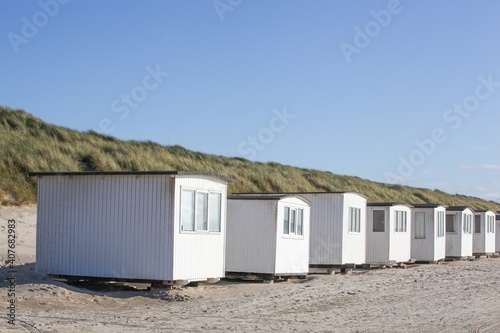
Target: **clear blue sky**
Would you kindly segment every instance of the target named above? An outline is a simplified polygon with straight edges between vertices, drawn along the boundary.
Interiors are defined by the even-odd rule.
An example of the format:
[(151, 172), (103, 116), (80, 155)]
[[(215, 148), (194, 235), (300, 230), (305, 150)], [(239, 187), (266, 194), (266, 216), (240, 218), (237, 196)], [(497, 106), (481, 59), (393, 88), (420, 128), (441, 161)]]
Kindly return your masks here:
[(260, 161), (269, 161), (357, 176), (383, 182), (387, 181), (500, 200), (500, 1), (284, 1), (247, 0), (167, 1), (112, 1), (42, 0), (38, 1), (1, 1), (0, 6), (0, 104), (25, 110), (46, 121), (80, 130), (92, 129), (124, 139), (151, 140), (167, 145), (178, 144), (193, 150)]

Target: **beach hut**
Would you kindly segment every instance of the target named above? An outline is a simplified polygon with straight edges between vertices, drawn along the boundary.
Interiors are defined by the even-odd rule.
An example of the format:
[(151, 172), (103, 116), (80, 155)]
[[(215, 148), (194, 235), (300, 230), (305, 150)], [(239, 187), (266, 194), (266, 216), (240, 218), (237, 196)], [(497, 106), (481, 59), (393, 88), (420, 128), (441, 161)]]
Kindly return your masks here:
[[(311, 268), (332, 268), (337, 267), (342, 268), (346, 266), (358, 265), (366, 263), (366, 254), (365, 250), (366, 244), (366, 197), (360, 193), (354, 192), (289, 192), (280, 194), (299, 195), (312, 203), (311, 214), (311, 225), (309, 263)], [(243, 193), (240, 195), (256, 195), (249, 193)], [(273, 194), (263, 194), (266, 195), (275, 195)]]
[(445, 259), (446, 255), (445, 219), (446, 211), (446, 206), (434, 204), (414, 204), (412, 210), (411, 246), (411, 258), (419, 261), (433, 263)]
[(496, 252), (495, 244), (496, 240), (495, 233), (495, 212), (488, 210), (481, 210), (474, 213), (474, 222), (473, 245), (473, 255), (491, 255)]
[(226, 199), (227, 183), (234, 180), (219, 174), (194, 171), (157, 171), (153, 172), (38, 172), (30, 175), (38, 177), (36, 272), (73, 279), (85, 279), (92, 278), (116, 280), (148, 281), (156, 283), (181, 285), (196, 281), (217, 282), (224, 274), (226, 211)]
[(473, 239), (472, 234), (473, 227), (472, 224), (474, 211), (470, 208), (465, 206), (451, 206), (447, 208), (446, 215), (446, 258), (458, 258), (465, 259), (472, 256)]
[(496, 240), (495, 244), (496, 244), (495, 248), (496, 253), (500, 253), (500, 218), (500, 214), (497, 214), (496, 217), (496, 223), (495, 230)]
[(226, 245), (226, 276), (241, 276), (241, 274), (252, 274), (267, 275), (283, 277), (297, 275), (307, 275), (309, 267), (310, 211), (311, 202), (301, 197), (292, 195), (274, 195), (272, 196), (232, 196), (228, 197)]
[(383, 202), (379, 203), (367, 203), (367, 224), (366, 247), (366, 260), (368, 264), (376, 264), (401, 263), (410, 261), (411, 257), (411, 206), (403, 203), (392, 203)]

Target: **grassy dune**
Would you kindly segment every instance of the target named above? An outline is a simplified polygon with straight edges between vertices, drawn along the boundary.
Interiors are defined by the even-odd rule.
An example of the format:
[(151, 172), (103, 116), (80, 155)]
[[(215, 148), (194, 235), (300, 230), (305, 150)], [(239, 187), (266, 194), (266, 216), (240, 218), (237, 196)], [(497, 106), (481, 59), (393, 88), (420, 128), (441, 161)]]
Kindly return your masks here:
[(163, 146), (154, 142), (124, 141), (92, 131), (81, 132), (47, 123), (22, 110), (15, 110), (5, 107), (0, 107), (0, 204), (5, 205), (22, 205), (36, 202), (36, 179), (28, 177), (27, 173), (33, 171), (79, 171), (98, 170), (105, 171), (196, 170), (216, 172), (230, 176), (238, 180), (229, 185), (229, 193), (254, 191), (263, 192), (298, 191), (357, 191), (366, 195), (370, 201), (394, 201), (410, 203), (439, 203), (449, 205), (467, 205), (477, 209), (487, 209), (500, 210), (500, 203), (457, 194), (451, 195), (441, 191), (379, 183), (352, 176), (339, 175), (328, 172), (293, 167), (275, 163), (259, 163), (240, 158), (232, 158), (195, 152), (179, 146)]

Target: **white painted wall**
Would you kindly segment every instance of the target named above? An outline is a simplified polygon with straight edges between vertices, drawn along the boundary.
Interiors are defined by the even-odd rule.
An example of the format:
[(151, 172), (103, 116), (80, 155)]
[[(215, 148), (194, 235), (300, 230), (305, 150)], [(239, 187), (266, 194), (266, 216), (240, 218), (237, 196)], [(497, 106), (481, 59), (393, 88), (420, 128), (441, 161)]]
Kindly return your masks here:
[(228, 210), (226, 244), (226, 272), (245, 272), (269, 274), (273, 274), (275, 270), (276, 250), (277, 224), (277, 205), (275, 201), (271, 200), (234, 200), (228, 199)]
[(395, 222), (396, 218), (396, 212), (397, 210), (406, 212), (407, 218), (407, 232), (395, 232), (395, 224), (391, 231), (391, 241), (389, 257), (389, 261), (404, 262), (408, 262), (411, 258), (411, 239), (412, 219), (411, 208), (407, 206), (403, 205), (397, 205), (391, 207), (391, 217)]
[[(342, 257), (341, 264), (348, 264), (353, 263), (356, 264), (361, 264), (366, 263), (366, 234), (367, 229), (366, 205), (367, 201), (365, 197), (356, 193), (349, 192), (343, 194), (344, 201), (343, 218), (342, 229), (343, 227), (342, 252)], [(359, 208), (361, 211), (361, 226), (360, 233), (355, 233), (349, 232), (349, 207)]]
[(136, 176), (83, 175), (81, 176), (43, 176), (38, 179), (37, 250), (36, 267), (38, 272), (48, 274), (116, 278), (145, 279), (171, 279), (173, 275), (171, 267), (172, 261), (172, 238), (171, 211), (168, 206), (171, 199), (170, 185), (172, 180), (169, 176), (147, 175)]
[[(411, 259), (411, 208), (405, 205), (390, 205), (386, 206), (367, 206), (367, 240), (366, 255), (368, 263), (378, 263), (401, 262), (405, 262)], [(384, 210), (386, 221), (384, 232), (373, 232), (373, 210)], [(406, 232), (396, 232), (396, 211), (404, 211), (407, 215), (407, 228)]]
[[(286, 197), (279, 199), (228, 199), (226, 272), (255, 273), (281, 275), (294, 274), (307, 274), (309, 266), (310, 210), (309, 204), (297, 197)], [(304, 209), (303, 236), (288, 235), (283, 233), (284, 221), (284, 206), (292, 208)]]
[[(175, 177), (175, 207), (178, 207), (174, 211), (174, 243), (173, 280), (184, 280), (212, 278), (219, 278), (225, 276), (225, 247), (226, 225), (227, 198), (226, 193), (227, 186), (225, 181), (217, 177), (203, 176), (195, 177), (191, 176), (179, 175)], [(221, 233), (207, 232), (182, 232), (180, 218), (180, 193), (182, 188), (202, 190), (213, 192), (217, 192), (222, 194), (221, 211)]]
[[(437, 229), (438, 212), (442, 212), (445, 214), (444, 219), (444, 229), (446, 226), (446, 208), (443, 206), (432, 208), (412, 208), (412, 228), (411, 245), (412, 243), (411, 252), (411, 258), (422, 261), (435, 261), (444, 259), (446, 256), (446, 231), (443, 237), (438, 237), (438, 227)], [(415, 213), (425, 213), (425, 239), (415, 239)]]
[[(478, 212), (474, 213), (474, 222), (473, 245), (473, 253), (481, 254), (486, 253), (495, 253), (495, 247), (496, 239), (495, 232), (496, 231), (494, 228), (494, 232), (487, 232), (487, 223), (488, 217), (492, 217), (495, 222), (495, 213), (491, 211), (487, 211), (485, 212)], [(480, 219), (480, 231), (479, 234), (475, 228), (475, 219), (478, 215)]]
[[(191, 280), (222, 277), (224, 273), (224, 257), (226, 181), (217, 177), (202, 175), (140, 174), (110, 175), (86, 174), (88, 175), (39, 176), (37, 230), (37, 271), (46, 274), (131, 279), (164, 280)], [(181, 185), (220, 191), (222, 195), (222, 232), (218, 234), (180, 234), (179, 191)]]
[(446, 257), (463, 257), (472, 256), (473, 238), (472, 234), (464, 233), (463, 229), (464, 219), (466, 214), (471, 215), (472, 217), (472, 230), (474, 225), (473, 212), (468, 208), (463, 211), (453, 211), (447, 210), (447, 215), (455, 216), (455, 232), (446, 231)]
[[(310, 265), (327, 265), (362, 264), (366, 262), (366, 198), (360, 194), (352, 192), (338, 193), (304, 193), (297, 194), (312, 202), (311, 215)], [(361, 226), (360, 233), (351, 233), (348, 228), (349, 216), (349, 207), (361, 208)]]
[(495, 233), (496, 237), (495, 246), (496, 252), (500, 252), (500, 215), (496, 215), (496, 220)]
[[(311, 207), (301, 199), (288, 197), (283, 199), (278, 202), (278, 211), (276, 241), (276, 253), (275, 274), (307, 274), (309, 270), (310, 229), (310, 213)], [(284, 222), (284, 206), (295, 208), (300, 208), (304, 209), (303, 236), (295, 236), (283, 234)]]

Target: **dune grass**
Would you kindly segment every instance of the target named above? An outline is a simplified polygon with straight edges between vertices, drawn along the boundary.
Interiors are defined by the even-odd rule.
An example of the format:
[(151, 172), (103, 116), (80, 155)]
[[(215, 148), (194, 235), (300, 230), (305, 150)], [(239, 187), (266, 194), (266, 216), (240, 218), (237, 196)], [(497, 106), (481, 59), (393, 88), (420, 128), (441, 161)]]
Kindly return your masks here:
[(22, 205), (36, 202), (36, 178), (28, 177), (27, 173), (37, 171), (125, 171), (178, 170), (195, 170), (215, 172), (235, 178), (236, 182), (229, 184), (229, 193), (240, 192), (338, 191), (357, 191), (367, 196), (369, 201), (390, 201), (410, 203), (438, 203), (448, 205), (466, 205), (476, 209), (485, 209), (500, 210), (500, 203), (457, 194), (451, 195), (441, 191), (375, 182), (352, 176), (339, 175), (328, 172), (293, 167), (275, 163), (266, 163), (254, 162), (240, 158), (232, 158), (191, 151), (180, 146), (164, 146), (154, 142), (124, 141), (92, 131), (82, 132), (47, 123), (22, 110), (14, 110), (7, 107), (0, 107), (0, 204), (5, 205)]

